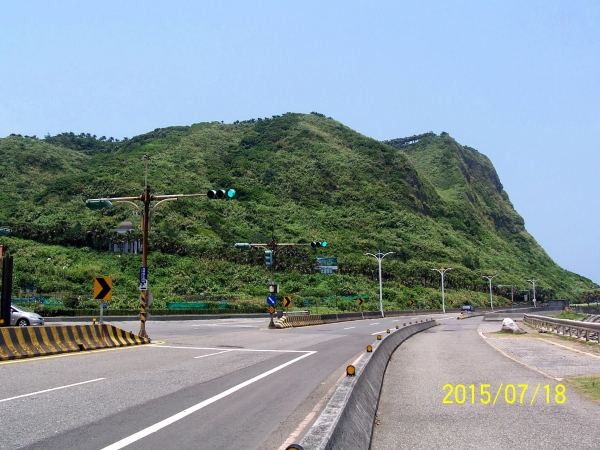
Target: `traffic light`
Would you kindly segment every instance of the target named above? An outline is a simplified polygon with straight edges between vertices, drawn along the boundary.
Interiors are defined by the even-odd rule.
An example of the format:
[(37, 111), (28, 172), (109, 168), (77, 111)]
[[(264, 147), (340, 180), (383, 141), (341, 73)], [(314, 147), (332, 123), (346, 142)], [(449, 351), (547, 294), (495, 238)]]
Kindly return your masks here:
[(234, 198), (234, 197), (236, 193), (235, 189), (219, 189), (215, 190), (209, 190), (207, 193), (207, 197), (210, 199), (215, 199)]
[(252, 248), (251, 244), (247, 243), (235, 243), (234, 246), (235, 248), (239, 248), (244, 250), (248, 250)]
[(271, 267), (273, 264), (273, 251), (271, 250), (266, 250), (265, 253), (265, 264), (267, 267)]
[(323, 241), (312, 241), (311, 244), (312, 247), (325, 247), (327, 246), (327, 242)]

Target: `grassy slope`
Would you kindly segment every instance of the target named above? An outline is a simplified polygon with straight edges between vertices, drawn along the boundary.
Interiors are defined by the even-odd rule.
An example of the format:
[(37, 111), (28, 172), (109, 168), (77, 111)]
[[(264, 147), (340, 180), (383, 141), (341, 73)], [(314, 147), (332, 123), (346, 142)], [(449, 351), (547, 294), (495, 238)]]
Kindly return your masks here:
[[(439, 275), (430, 269), (442, 265), (456, 268), (446, 276), (449, 299), (458, 303), (467, 299), (477, 306), (486, 298), (486, 284), (480, 274), (490, 272), (499, 273), (498, 283), (526, 287), (525, 278), (538, 277), (541, 295), (561, 295), (591, 282), (556, 266), (523, 227), (523, 222), (512, 207), (489, 160), (475, 150), (460, 146), (447, 135), (428, 137), (415, 144), (397, 149), (361, 135), (336, 121), (316, 115), (287, 114), (273, 119), (234, 124), (206, 123), (162, 129), (122, 142), (109, 143), (86, 139), (49, 139), (42, 141), (11, 136), (0, 140), (2, 162), (0, 224), (13, 227), (15, 237), (0, 239), (15, 256), (15, 288), (34, 284), (41, 292), (67, 291), (89, 296), (92, 276), (114, 276), (116, 303), (133, 306), (137, 300), (136, 282), (141, 258), (136, 255), (116, 255), (103, 251), (114, 228), (125, 219), (140, 225), (130, 206), (120, 205), (106, 212), (90, 211), (82, 206), (85, 198), (140, 195), (143, 187), (143, 154), (150, 154), (149, 183), (156, 194), (203, 193), (209, 188), (235, 187), (240, 195), (233, 201), (181, 200), (157, 208), (151, 229), (150, 280), (158, 307), (166, 301), (204, 292), (253, 298), (264, 298), (267, 272), (262, 265), (262, 251), (243, 252), (233, 249), (233, 242), (268, 240), (273, 226), (278, 242), (308, 242), (314, 239), (328, 240), (329, 249), (316, 251), (306, 247), (286, 248), (277, 259), (277, 279), (282, 285), (282, 293), (299, 299), (364, 293), (378, 298), (377, 261), (362, 254), (382, 249), (397, 251), (397, 257), (384, 260), (384, 296), (394, 308), (406, 306), (412, 297), (423, 306), (436, 307), (439, 300)], [(338, 256), (340, 275), (322, 276), (312, 269), (315, 256)]]

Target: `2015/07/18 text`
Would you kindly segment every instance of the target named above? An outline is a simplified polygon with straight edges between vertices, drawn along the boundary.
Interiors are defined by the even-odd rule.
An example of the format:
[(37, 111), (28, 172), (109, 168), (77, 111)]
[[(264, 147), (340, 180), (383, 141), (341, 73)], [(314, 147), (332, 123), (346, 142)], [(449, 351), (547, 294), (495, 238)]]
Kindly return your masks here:
[[(566, 387), (562, 384), (556, 384), (553, 390), (549, 384), (542, 385), (538, 383), (530, 399), (526, 399), (526, 393), (529, 388), (529, 384), (505, 384), (501, 383), (497, 390), (491, 391), (491, 384), (480, 384), (478, 390), (475, 384), (466, 385), (460, 384), (455, 385), (450, 384), (446, 384), (442, 387), (442, 391), (448, 391), (441, 402), (444, 404), (463, 404), (468, 403), (475, 404), (476, 402), (486, 405), (490, 404), (495, 405), (498, 400), (503, 401), (507, 404), (519, 404), (528, 403), (531, 405), (535, 404), (536, 399), (547, 404), (555, 403), (560, 405), (566, 402)], [(542, 398), (538, 398), (538, 393), (540, 393)]]

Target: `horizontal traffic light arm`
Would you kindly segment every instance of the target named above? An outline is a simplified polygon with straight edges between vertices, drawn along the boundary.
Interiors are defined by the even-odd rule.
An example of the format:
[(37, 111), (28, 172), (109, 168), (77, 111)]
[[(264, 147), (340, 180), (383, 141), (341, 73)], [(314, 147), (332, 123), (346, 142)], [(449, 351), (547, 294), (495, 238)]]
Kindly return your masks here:
[(310, 246), (312, 243), (274, 243), (276, 244), (268, 243), (234, 243), (234, 247), (243, 249), (258, 248), (270, 248), (274, 246), (276, 247), (299, 246)]
[[(209, 195), (206, 193), (204, 194), (183, 194), (161, 195), (151, 195), (150, 198), (153, 202), (154, 201), (169, 199), (175, 199), (187, 197), (206, 197)], [(116, 202), (123, 201), (137, 201), (135, 200), (143, 201), (144, 197), (142, 194), (141, 196), (127, 197), (106, 197), (95, 199), (88, 199), (87, 202), (91, 202), (112, 201)], [(229, 191), (233, 191), (231, 188)]]

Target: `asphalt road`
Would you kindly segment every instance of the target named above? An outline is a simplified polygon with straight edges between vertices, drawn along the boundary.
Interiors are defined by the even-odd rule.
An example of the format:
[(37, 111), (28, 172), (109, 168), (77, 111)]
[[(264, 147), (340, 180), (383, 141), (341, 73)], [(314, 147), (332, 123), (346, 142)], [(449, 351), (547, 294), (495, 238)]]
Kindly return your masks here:
[[(31, 448), (56, 449), (224, 449), (230, 448), (279, 449), (291, 435), (302, 436), (343, 374), (346, 366), (362, 355), (366, 346), (374, 341), (377, 333), (414, 318), (388, 318), (279, 330), (267, 330), (268, 319), (245, 319), (162, 322), (148, 322), (147, 329), (154, 343), (150, 345), (63, 355), (0, 363), (0, 399), (1, 449)], [(137, 322), (113, 323), (124, 329), (137, 332)], [(446, 320), (456, 315), (439, 315), (431, 317)]]
[[(414, 336), (399, 347), (388, 366), (384, 380), (372, 442), (372, 450), (409, 449), (552, 449), (563, 448), (600, 449), (600, 432), (598, 428), (600, 405), (582, 397), (565, 383), (564, 397), (557, 395), (557, 387), (562, 382), (544, 375), (510, 359), (485, 342), (477, 330), (481, 317), (458, 321), (449, 321)], [(559, 357), (555, 357), (555, 364), (560, 365)]]

